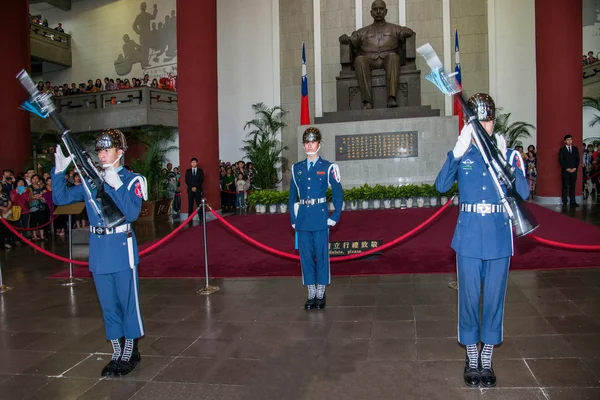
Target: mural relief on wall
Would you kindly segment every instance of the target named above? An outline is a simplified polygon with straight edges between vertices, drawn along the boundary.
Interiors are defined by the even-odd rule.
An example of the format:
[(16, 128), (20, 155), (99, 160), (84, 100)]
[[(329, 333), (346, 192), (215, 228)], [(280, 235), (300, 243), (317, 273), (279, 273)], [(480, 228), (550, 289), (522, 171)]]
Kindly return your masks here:
[[(147, 3), (143, 1), (140, 5), (140, 12), (135, 18), (132, 25), (133, 34), (124, 34), (123, 39), (122, 53), (118, 55), (114, 64), (116, 73), (121, 76), (129, 74), (135, 64), (140, 63), (145, 74), (149, 74), (151, 78), (165, 76), (170, 74), (177, 75), (177, 66), (176, 62), (177, 50), (176, 27), (176, 11), (172, 10), (164, 16), (164, 21), (157, 20), (159, 13), (158, 6), (154, 3), (152, 13), (147, 12)], [(137, 41), (132, 36), (137, 35)]]
[(600, 0), (583, 0), (583, 50), (585, 55), (591, 50), (596, 58), (600, 51)]

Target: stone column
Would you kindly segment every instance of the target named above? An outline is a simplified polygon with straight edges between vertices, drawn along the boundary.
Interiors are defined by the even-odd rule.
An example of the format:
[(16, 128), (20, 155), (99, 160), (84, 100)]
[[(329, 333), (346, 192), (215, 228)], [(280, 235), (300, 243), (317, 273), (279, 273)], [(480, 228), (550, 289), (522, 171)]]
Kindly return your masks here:
[[(536, 81), (537, 89), (537, 155), (538, 165), (537, 188), (538, 202), (543, 203), (561, 204), (561, 171), (558, 160), (558, 149), (564, 145), (563, 138), (567, 133), (573, 135), (573, 145), (579, 148), (581, 155), (582, 133), (582, 105), (583, 87), (581, 58), (582, 54), (582, 0), (535, 0)], [(580, 167), (578, 174), (576, 193), (580, 202), (582, 192)]]
[(2, 143), (0, 147), (0, 169), (8, 168), (13, 169), (15, 173), (22, 172), (33, 155), (31, 146), (29, 113), (18, 108), (27, 97), (27, 94), (15, 76), (23, 69), (30, 70), (30, 42), (28, 17), (29, 13), (29, 0), (7, 2), (3, 7), (3, 31), (10, 34), (3, 42), (3, 52), (5, 56), (0, 65), (0, 75), (3, 80), (4, 89), (0, 97), (0, 108), (2, 115), (2, 127), (0, 132)]
[(199, 167), (204, 170), (205, 179), (203, 184), (204, 196), (214, 209), (220, 209), (220, 192), (218, 168), (219, 154), (217, 62), (217, 0), (177, 0), (177, 21), (178, 73), (177, 86), (178, 92), (179, 156), (182, 178), (181, 187), (183, 212), (190, 212), (187, 208), (187, 187), (185, 183), (185, 171), (190, 167), (189, 163), (192, 156), (199, 159)]

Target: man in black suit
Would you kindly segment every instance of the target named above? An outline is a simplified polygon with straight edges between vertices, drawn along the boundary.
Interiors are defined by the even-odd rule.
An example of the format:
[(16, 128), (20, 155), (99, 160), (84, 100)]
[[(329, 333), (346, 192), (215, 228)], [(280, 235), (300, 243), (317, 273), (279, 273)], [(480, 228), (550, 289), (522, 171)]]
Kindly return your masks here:
[[(196, 206), (199, 207), (201, 203), (202, 195), (202, 186), (204, 179), (204, 175), (202, 169), (198, 167), (198, 161), (195, 157), (190, 160), (191, 168), (186, 170), (185, 181), (187, 186), (188, 204), (188, 215), (191, 215), (194, 209), (194, 199), (196, 202)], [(201, 213), (197, 214), (202, 222), (202, 215)]]
[(562, 198), (563, 208), (567, 208), (567, 191), (569, 196), (569, 200), (571, 207), (576, 207), (580, 206), (576, 203), (575, 194), (575, 188), (577, 177), (577, 171), (579, 166), (580, 158), (578, 148), (572, 145), (572, 135), (568, 134), (564, 138), (565, 146), (559, 150), (559, 162), (561, 167), (562, 179)]

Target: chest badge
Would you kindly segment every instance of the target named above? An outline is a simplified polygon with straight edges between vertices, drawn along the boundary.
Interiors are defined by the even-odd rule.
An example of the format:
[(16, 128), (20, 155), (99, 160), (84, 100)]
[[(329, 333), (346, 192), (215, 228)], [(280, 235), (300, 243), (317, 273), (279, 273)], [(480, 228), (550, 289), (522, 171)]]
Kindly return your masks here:
[(461, 168), (464, 170), (472, 170), (472, 166), (474, 163), (474, 161), (470, 159), (466, 159), (461, 162), (462, 164)]

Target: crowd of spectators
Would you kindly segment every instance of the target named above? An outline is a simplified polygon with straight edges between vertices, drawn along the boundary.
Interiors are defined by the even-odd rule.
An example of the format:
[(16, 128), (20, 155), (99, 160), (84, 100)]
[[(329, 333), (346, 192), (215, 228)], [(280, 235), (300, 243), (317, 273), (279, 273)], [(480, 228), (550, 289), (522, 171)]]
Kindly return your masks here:
[(593, 144), (588, 144), (586, 148), (585, 143), (584, 145), (582, 157), (583, 181), (583, 191), (584, 199), (590, 196), (597, 196), (597, 187), (599, 179), (599, 173), (600, 171), (598, 166), (599, 162), (598, 158), (599, 152), (599, 146), (598, 142)]
[[(36, 28), (32, 28), (32, 31), (36, 34), (44, 36), (49, 38), (55, 41), (62, 42), (66, 42), (66, 40), (63, 36), (59, 35), (55, 35), (51, 33), (49, 33), (45, 30), (41, 30)], [(42, 19), (41, 15), (29, 15), (29, 21), (34, 24), (42, 26), (49, 29), (49, 24), (46, 18)], [(61, 33), (64, 33), (64, 30), (62, 26), (62, 23), (58, 23), (54, 30)]]
[(516, 146), (515, 150), (519, 151), (523, 160), (525, 164), (524, 166), (526, 174), (527, 179), (529, 183), (530, 193), (530, 197), (532, 200), (535, 195), (536, 191), (537, 169), (537, 153), (536, 149), (534, 145), (529, 145), (527, 148), (527, 152), (524, 152), (523, 146)]
[(255, 173), (256, 172), (252, 163), (250, 162), (247, 163), (241, 160), (233, 163), (229, 162), (220, 161), (219, 166), (221, 193), (221, 206), (223, 211), (227, 211), (237, 209), (246, 209), (246, 199), (249, 192), (253, 189)]
[[(0, 212), (4, 218), (17, 228), (25, 228), (30, 230), (20, 232), (26, 237), (35, 241), (45, 241), (49, 234), (53, 233), (63, 238), (67, 227), (67, 220), (63, 217), (56, 218), (52, 224), (48, 224), (55, 207), (52, 201), (52, 180), (50, 173), (36, 174), (34, 169), (30, 168), (23, 172), (16, 174), (10, 169), (3, 170), (0, 194)], [(0, 248), (10, 249), (16, 244), (21, 244), (18, 238), (7, 229), (4, 225), (0, 223)], [(68, 186), (81, 185), (81, 177), (72, 169), (65, 177)], [(81, 215), (75, 216), (75, 227), (86, 227), (86, 215), (84, 210)], [(39, 230), (31, 228), (41, 227)]]
[(583, 65), (589, 65), (594, 63), (598, 61), (598, 58), (594, 56), (594, 52), (593, 51), (589, 51), (587, 55), (583, 55)]
[(50, 94), (54, 96), (63, 96), (76, 94), (91, 93), (103, 91), (107, 91), (140, 87), (147, 87), (175, 91), (176, 89), (176, 77), (167, 77), (150, 79), (150, 77), (147, 73), (143, 78), (132, 78), (131, 81), (127, 78), (123, 79), (117, 77), (116, 79), (105, 77), (103, 81), (99, 78), (94, 81), (91, 79), (84, 83), (77, 84), (73, 83), (69, 84), (65, 83), (61, 86), (55, 86), (49, 81), (39, 81), (37, 87), (39, 91)]

